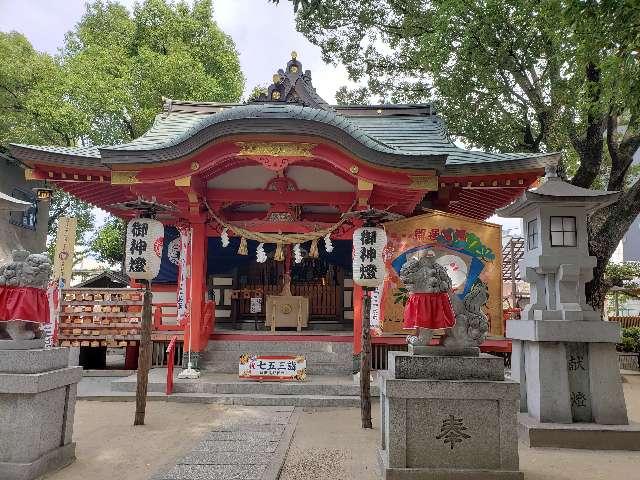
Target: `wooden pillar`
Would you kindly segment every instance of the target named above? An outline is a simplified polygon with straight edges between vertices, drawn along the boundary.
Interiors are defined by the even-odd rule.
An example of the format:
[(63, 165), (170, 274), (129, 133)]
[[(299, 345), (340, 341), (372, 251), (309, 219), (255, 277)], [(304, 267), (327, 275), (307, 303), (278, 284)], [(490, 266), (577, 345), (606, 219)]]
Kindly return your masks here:
[(356, 373), (360, 371), (360, 355), (362, 348), (362, 322), (363, 292), (362, 287), (354, 282), (352, 294), (353, 316), (354, 319), (353, 324), (353, 373)]
[(189, 324), (185, 325), (184, 340), (185, 351), (184, 355), (186, 358), (189, 342), (189, 338), (191, 335), (191, 358), (194, 368), (198, 368), (200, 353), (206, 346), (206, 342), (200, 343), (201, 335), (201, 326), (204, 313), (204, 304), (206, 296), (206, 274), (207, 246), (206, 225), (202, 222), (197, 223), (191, 223), (191, 230), (192, 234), (191, 243), (191, 262), (187, 265), (189, 278), (188, 287), (190, 291), (191, 312), (191, 333), (189, 333)]

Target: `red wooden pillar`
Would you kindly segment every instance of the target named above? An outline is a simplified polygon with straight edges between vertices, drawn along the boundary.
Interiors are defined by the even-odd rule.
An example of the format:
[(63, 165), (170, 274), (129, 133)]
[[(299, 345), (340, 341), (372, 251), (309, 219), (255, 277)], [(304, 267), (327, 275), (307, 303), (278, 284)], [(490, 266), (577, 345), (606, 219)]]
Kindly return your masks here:
[(191, 223), (191, 263), (187, 265), (189, 278), (188, 287), (190, 291), (191, 315), (191, 334), (189, 331), (189, 324), (185, 325), (184, 340), (184, 358), (186, 359), (190, 336), (191, 338), (191, 359), (195, 368), (198, 368), (200, 353), (206, 346), (206, 341), (201, 341), (206, 294), (206, 273), (207, 245), (206, 226), (203, 221), (197, 223)]
[(353, 296), (352, 300), (353, 306), (353, 369), (354, 373), (360, 371), (360, 355), (362, 348), (362, 305), (363, 295), (362, 287), (354, 282), (353, 287)]

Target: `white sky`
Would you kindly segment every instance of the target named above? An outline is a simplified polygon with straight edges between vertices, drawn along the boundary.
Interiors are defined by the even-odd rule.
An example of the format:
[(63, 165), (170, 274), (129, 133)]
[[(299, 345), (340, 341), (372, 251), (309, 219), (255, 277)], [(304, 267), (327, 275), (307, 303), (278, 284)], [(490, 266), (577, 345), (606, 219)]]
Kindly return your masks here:
[[(284, 68), (292, 50), (296, 51), (304, 69), (311, 70), (314, 84), (320, 96), (330, 103), (335, 102), (335, 92), (341, 85), (355, 85), (348, 81), (345, 67), (327, 65), (322, 62), (319, 48), (313, 45), (295, 30), (295, 23), (291, 4), (286, 0), (281, 0), (280, 5), (275, 5), (265, 0), (214, 0), (214, 18), (222, 29), (233, 38), (240, 56), (241, 67), (246, 78), (245, 95), (256, 85), (270, 83), (273, 74), (280, 68)], [(0, 0), (0, 31), (19, 31), (26, 36), (37, 50), (55, 54), (64, 41), (64, 36), (80, 19), (84, 11), (85, 0)], [(504, 224), (505, 230), (519, 227), (519, 220), (492, 218), (488, 221)], [(118, 0), (131, 9), (135, 0)], [(104, 212), (98, 211), (97, 218), (101, 224), (105, 217)]]

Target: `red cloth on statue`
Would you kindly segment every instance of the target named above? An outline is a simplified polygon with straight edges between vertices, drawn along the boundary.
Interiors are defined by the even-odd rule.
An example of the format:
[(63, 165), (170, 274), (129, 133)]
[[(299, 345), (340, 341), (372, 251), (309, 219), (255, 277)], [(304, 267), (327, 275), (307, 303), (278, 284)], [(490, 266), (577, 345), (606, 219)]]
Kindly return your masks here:
[(403, 328), (406, 329), (412, 329), (418, 327), (423, 328), (434, 329), (449, 328), (455, 326), (455, 318), (448, 295), (445, 291), (441, 293), (411, 293), (405, 306)]
[(50, 320), (48, 300), (47, 295), (45, 290), (32, 287), (22, 287), (0, 286), (0, 321), (14, 321), (18, 320), (48, 324)]

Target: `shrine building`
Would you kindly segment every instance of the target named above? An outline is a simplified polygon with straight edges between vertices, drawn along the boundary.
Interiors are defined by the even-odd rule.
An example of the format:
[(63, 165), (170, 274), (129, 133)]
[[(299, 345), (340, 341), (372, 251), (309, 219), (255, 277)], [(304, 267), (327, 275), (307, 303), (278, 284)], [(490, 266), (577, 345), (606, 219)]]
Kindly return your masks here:
[[(379, 318), (372, 320), (374, 343), (404, 344), (404, 336), (394, 307), (402, 304), (403, 287), (398, 284), (397, 271), (408, 254), (421, 248), (435, 248), (450, 270), (456, 290), (462, 297), (478, 279), (489, 285), (489, 301), (485, 307), (490, 319), (491, 340), (503, 337), (500, 227), (483, 222), (499, 208), (506, 206), (544, 175), (545, 167), (558, 165), (559, 154), (527, 153), (492, 153), (456, 147), (436, 109), (430, 104), (343, 106), (329, 105), (316, 93), (310, 76), (294, 53), (263, 96), (240, 105), (168, 99), (149, 130), (142, 136), (125, 144), (75, 147), (11, 145), (11, 154), (29, 167), (26, 178), (45, 181), (126, 221), (138, 213), (126, 207), (127, 202), (146, 201), (165, 206), (156, 217), (166, 225), (161, 269), (153, 284), (155, 310), (154, 339), (162, 339), (163, 332), (182, 332), (175, 322), (177, 297), (180, 286), (180, 232), (190, 232), (191, 250), (186, 262), (187, 281), (182, 288), (190, 304), (193, 352), (205, 352), (208, 342), (265, 338), (264, 330), (273, 328), (282, 341), (319, 341), (352, 342), (358, 353), (362, 290), (352, 282), (352, 233), (362, 222), (353, 212), (372, 209), (395, 214), (398, 219), (385, 226), (391, 242), (384, 255), (391, 275), (377, 303)], [(289, 296), (305, 300), (285, 305), (270, 303), (270, 297)]]

